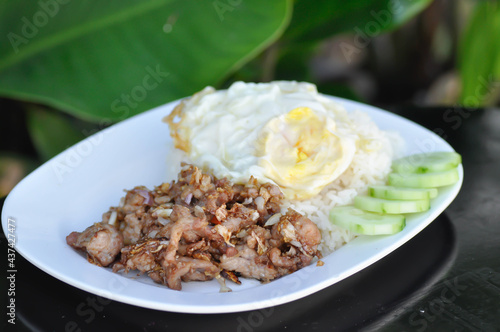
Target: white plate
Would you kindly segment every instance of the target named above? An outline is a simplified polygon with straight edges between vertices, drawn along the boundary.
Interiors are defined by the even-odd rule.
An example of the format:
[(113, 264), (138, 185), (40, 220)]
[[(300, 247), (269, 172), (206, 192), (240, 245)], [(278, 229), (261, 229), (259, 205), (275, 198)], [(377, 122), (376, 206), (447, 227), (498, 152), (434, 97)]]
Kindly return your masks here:
[[(71, 285), (103, 297), (139, 306), (167, 311), (193, 313), (225, 313), (258, 309), (278, 305), (298, 299), (323, 289), (359, 271), (382, 258), (409, 240), (435, 219), (449, 205), (459, 192), (463, 177), (463, 168), (459, 166), (460, 182), (441, 190), (439, 196), (433, 200), (431, 210), (408, 217), (406, 228), (398, 234), (390, 236), (359, 237), (323, 259), (324, 266), (319, 267), (312, 265), (283, 278), (264, 284), (251, 280), (243, 280), (242, 286), (232, 285), (233, 293), (219, 293), (219, 287), (216, 281), (183, 283), (183, 291), (175, 291), (156, 284), (144, 276), (138, 277), (132, 272), (125, 276), (88, 263), (84, 257), (66, 244), (65, 237), (74, 230), (81, 231), (94, 222), (100, 222), (102, 213), (112, 206), (116, 206), (123, 195), (123, 190), (144, 184), (150, 188), (176, 176), (167, 174), (167, 159), (172, 147), (167, 125), (160, 120), (178, 103), (173, 102), (126, 120), (88, 138), (63, 152), (40, 167), (19, 183), (6, 199), (2, 215), (3, 230), (7, 233), (9, 217), (15, 221), (15, 235), (17, 251), (33, 264), (49, 274)], [(434, 151), (453, 151), (452, 147), (437, 135), (406, 119), (376, 108), (347, 100), (331, 97), (349, 110), (360, 110), (368, 113), (381, 129), (398, 131), (406, 142), (406, 154)]]

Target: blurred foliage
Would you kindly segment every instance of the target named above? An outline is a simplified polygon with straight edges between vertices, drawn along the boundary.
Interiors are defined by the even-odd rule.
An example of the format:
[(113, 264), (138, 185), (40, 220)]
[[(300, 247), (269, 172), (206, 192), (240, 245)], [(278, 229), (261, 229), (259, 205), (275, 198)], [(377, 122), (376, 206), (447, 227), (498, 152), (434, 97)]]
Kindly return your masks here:
[[(7, 0), (0, 3), (0, 33), (6, 38), (0, 46), (0, 91), (1, 119), (4, 128), (0, 148), (0, 156), (17, 149), (32, 155), (34, 148), (41, 163), (83, 138), (116, 122), (170, 101), (190, 95), (207, 85), (224, 88), (236, 80), (265, 81), (280, 79), (309, 81), (315, 83), (321, 92), (380, 105), (408, 102), (474, 106), (498, 103), (500, 72), (500, 9), (497, 1), (451, 0), (294, 0), (201, 0), (127, 0), (99, 3), (95, 1), (73, 2), (66, 0)], [(31, 143), (18, 144), (28, 137)], [(5, 122), (15, 123), (15, 130)]]
[(462, 90), (460, 98), (460, 103), (469, 107), (477, 107), (485, 104), (489, 104), (493, 103), (500, 92), (500, 3), (492, 1), (483, 1), (477, 5), (462, 38), (459, 50), (459, 58), (458, 65), (461, 76)]

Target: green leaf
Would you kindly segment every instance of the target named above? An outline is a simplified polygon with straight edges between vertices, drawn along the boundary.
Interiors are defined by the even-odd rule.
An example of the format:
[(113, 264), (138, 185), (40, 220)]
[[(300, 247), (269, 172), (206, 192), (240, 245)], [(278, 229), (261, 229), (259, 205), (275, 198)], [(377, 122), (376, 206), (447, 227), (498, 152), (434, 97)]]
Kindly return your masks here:
[(28, 110), (28, 129), (34, 145), (41, 158), (45, 161), (51, 158), (67, 148), (71, 146), (85, 138), (84, 131), (80, 131), (76, 124), (74, 123), (74, 119), (65, 114), (57, 112), (45, 110), (39, 107), (33, 107)]
[(172, 100), (189, 95), (208, 85), (216, 85), (230, 73), (243, 65), (277, 39), (288, 25), (291, 14), (291, 0), (254, 0), (250, 1), (236, 0), (123, 0), (119, 1), (19, 0), (5, 0), (0, 3), (0, 34), (4, 40), (0, 45), (0, 95), (40, 103), (61, 109), (81, 118), (90, 120), (109, 119), (117, 121)]
[(428, 6), (433, 0), (401, 0), (397, 1), (391, 0), (317, 0), (312, 4), (310, 0), (297, 0), (294, 7), (295, 14), (285, 35), (285, 39), (306, 42), (316, 41), (337, 34), (347, 32), (372, 37), (393, 29), (403, 24)]
[(484, 1), (477, 4), (474, 12), (462, 37), (459, 49), (458, 60), (458, 66), (460, 73), (462, 85), (462, 91), (460, 99), (461, 104), (468, 107), (477, 107), (483, 105), (488, 98), (493, 100), (490, 95), (496, 92), (499, 83), (500, 75), (500, 5), (498, 2)]

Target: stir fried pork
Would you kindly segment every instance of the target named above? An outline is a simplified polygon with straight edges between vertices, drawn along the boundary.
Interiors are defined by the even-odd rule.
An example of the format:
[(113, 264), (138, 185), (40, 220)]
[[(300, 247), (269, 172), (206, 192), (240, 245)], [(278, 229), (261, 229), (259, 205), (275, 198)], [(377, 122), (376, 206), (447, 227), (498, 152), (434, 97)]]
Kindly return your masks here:
[(87, 252), (90, 262), (106, 267), (114, 262), (113, 271), (138, 271), (146, 274), (156, 282), (177, 290), (181, 290), (181, 281), (204, 281), (223, 277), (239, 284), (238, 275), (268, 282), (309, 265), (315, 257), (320, 257), (317, 247), (321, 240), (321, 235), (316, 225), (304, 216), (289, 208), (285, 215), (280, 214), (283, 195), (277, 186), (268, 183), (260, 185), (253, 177), (244, 185), (234, 185), (226, 179), (217, 179), (191, 165), (184, 165), (177, 181), (162, 184), (151, 191), (141, 186), (128, 191), (119, 207), (113, 207), (103, 215), (103, 221), (88, 228), (82, 233), (73, 232), (67, 238), (67, 243), (73, 247)]
[(120, 252), (124, 244), (122, 234), (114, 227), (105, 223), (98, 223), (89, 227), (81, 233), (73, 232), (66, 237), (67, 243), (74, 248), (77, 249), (85, 250), (89, 261), (97, 265), (103, 266), (107, 266), (112, 263)]

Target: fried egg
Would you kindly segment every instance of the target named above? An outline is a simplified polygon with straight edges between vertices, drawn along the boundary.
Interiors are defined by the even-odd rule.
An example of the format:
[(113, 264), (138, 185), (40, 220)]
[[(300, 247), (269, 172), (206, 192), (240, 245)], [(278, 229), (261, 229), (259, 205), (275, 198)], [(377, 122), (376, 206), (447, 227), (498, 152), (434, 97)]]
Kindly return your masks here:
[(246, 183), (251, 176), (262, 182), (272, 182), (279, 186), (287, 199), (308, 199), (318, 194), (322, 189), (340, 176), (349, 167), (356, 151), (356, 136), (351, 134), (354, 125), (350, 120), (345, 110), (331, 100), (319, 94), (315, 85), (309, 83), (276, 81), (269, 83), (250, 83), (236, 82), (226, 90), (218, 90), (208, 87), (180, 103), (166, 119), (176, 147), (184, 151), (189, 162), (210, 171), (219, 178), (226, 177), (236, 183)]

